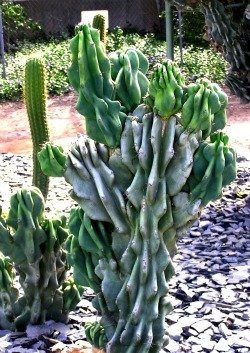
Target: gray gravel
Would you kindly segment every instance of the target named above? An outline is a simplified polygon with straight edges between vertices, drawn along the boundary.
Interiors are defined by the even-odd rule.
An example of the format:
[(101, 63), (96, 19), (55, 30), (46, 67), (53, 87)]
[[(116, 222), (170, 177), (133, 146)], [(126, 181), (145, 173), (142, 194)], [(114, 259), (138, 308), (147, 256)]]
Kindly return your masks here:
[[(163, 352), (213, 352), (250, 352), (250, 283), (249, 279), (250, 271), (250, 163), (244, 158), (238, 158), (238, 175), (237, 180), (224, 190), (222, 199), (210, 204), (205, 208), (199, 221), (195, 223), (188, 234), (179, 241), (178, 252), (175, 258), (176, 276), (170, 281), (170, 293), (172, 297), (173, 311), (166, 319), (166, 328), (169, 332), (170, 342)], [(44, 325), (36, 327), (29, 327), (26, 333), (12, 333), (0, 330), (0, 353), (45, 352), (55, 351), (65, 353), (68, 348), (79, 345), (87, 347), (83, 326), (84, 322), (96, 320), (96, 314), (91, 304), (93, 293), (87, 290), (78, 306), (77, 310), (70, 315), (70, 321), (68, 325), (49, 322)], [(0, 154), (0, 203), (4, 211), (8, 209), (9, 195), (19, 187), (31, 184), (31, 157), (8, 154)], [(51, 179), (49, 196), (46, 209), (48, 213), (55, 213), (68, 212), (74, 204), (70, 199), (68, 195), (70, 188), (62, 178), (58, 179)]]

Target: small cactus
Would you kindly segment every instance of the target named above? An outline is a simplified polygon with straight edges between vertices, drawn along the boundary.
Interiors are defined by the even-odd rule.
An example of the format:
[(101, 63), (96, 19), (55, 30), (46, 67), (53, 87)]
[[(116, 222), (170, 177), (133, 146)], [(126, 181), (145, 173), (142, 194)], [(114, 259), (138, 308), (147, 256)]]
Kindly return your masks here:
[[(38, 324), (50, 319), (66, 322), (68, 318), (69, 311), (73, 310), (80, 299), (82, 292), (82, 287), (74, 284), (74, 282), (69, 280), (65, 281), (68, 266), (66, 260), (66, 253), (62, 246), (68, 236), (65, 218), (59, 219), (48, 219), (44, 217), (44, 200), (40, 190), (34, 187), (28, 189), (22, 189), (16, 192), (11, 198), (11, 205), (8, 217), (5, 222), (0, 221), (0, 250), (4, 255), (9, 257), (11, 261), (0, 258), (0, 299), (4, 296), (9, 300), (5, 305), (3, 320), (0, 320), (0, 328), (9, 328), (8, 321), (13, 329), (23, 330), (29, 324)], [(13, 275), (11, 271), (11, 265), (10, 261), (14, 264), (16, 271), (19, 276), (19, 281), (23, 291), (22, 296), (16, 289), (12, 289), (12, 285)], [(0, 300), (0, 311), (3, 304)]]
[(32, 184), (40, 189), (46, 200), (49, 186), (49, 179), (41, 170), (37, 155), (45, 143), (49, 141), (49, 130), (46, 106), (46, 74), (43, 60), (39, 58), (31, 58), (26, 61), (25, 67), (24, 86), (24, 99), (27, 111), (33, 145), (33, 177)]
[(92, 27), (98, 29), (100, 32), (100, 39), (105, 46), (106, 44), (107, 39), (106, 36), (107, 29), (106, 26), (106, 21), (104, 16), (100, 14), (98, 14), (94, 16), (92, 24)]

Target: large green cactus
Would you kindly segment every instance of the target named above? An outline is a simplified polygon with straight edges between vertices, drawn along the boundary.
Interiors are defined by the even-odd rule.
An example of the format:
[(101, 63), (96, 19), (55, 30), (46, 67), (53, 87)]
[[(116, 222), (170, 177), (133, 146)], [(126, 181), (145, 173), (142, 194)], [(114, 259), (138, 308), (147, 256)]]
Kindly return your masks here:
[[(157, 353), (169, 341), (164, 329), (165, 316), (171, 309), (167, 283), (174, 273), (172, 258), (177, 250), (176, 243), (179, 238), (199, 216), (202, 209), (208, 202), (219, 197), (223, 187), (235, 178), (235, 153), (228, 145), (228, 137), (219, 130), (225, 127), (227, 98), (218, 86), (204, 80), (186, 87), (179, 69), (169, 60), (156, 67), (149, 84), (148, 95), (143, 103), (143, 93), (136, 102), (127, 85), (139, 91), (146, 81), (138, 72), (145, 74), (147, 66), (141, 53), (137, 53), (137, 76), (127, 70), (126, 79), (121, 79), (122, 89), (127, 90), (127, 95), (121, 94), (110, 78), (110, 66), (105, 58), (107, 72), (102, 71), (103, 83), (103, 91), (112, 88), (112, 98), (119, 99), (127, 114), (118, 131), (110, 129), (107, 141), (116, 137), (115, 149), (110, 149), (114, 144), (102, 144), (103, 140), (99, 138), (98, 122), (93, 114), (92, 122), (98, 131), (79, 138), (71, 148), (63, 173), (65, 178), (72, 186), (71, 196), (80, 206), (72, 211), (69, 221), (70, 236), (67, 241), (69, 262), (74, 266), (74, 276), (77, 283), (90, 287), (97, 293), (92, 303), (101, 315), (101, 322), (86, 326), (86, 336), (93, 345), (105, 349), (106, 353)], [(73, 62), (70, 71), (71, 80), (79, 93), (78, 109), (81, 104), (83, 114), (95, 111), (95, 106), (96, 86), (97, 78), (88, 71), (89, 62), (82, 54), (78, 34), (71, 44)], [(115, 83), (123, 66), (124, 54), (119, 52), (110, 57), (112, 76)], [(90, 27), (85, 26), (80, 34), (87, 53), (88, 46), (94, 46), (87, 38), (94, 33)], [(53, 166), (45, 157), (42, 162), (53, 173)], [(104, 121), (112, 116), (101, 115)], [(96, 50), (96, 58), (90, 59), (98, 61), (98, 54)], [(89, 99), (82, 100), (83, 94)]]
[[(1, 328), (9, 328), (8, 322), (11, 328), (21, 329), (25, 328), (28, 323), (37, 324), (49, 319), (53, 319), (57, 321), (67, 321), (69, 311), (73, 309), (79, 300), (82, 288), (76, 285), (71, 281), (65, 283), (66, 272), (68, 268), (66, 261), (66, 253), (62, 246), (67, 238), (68, 233), (65, 227), (65, 219), (48, 219), (43, 216), (44, 206), (44, 202), (42, 194), (38, 188), (33, 187), (29, 189), (22, 189), (11, 197), (11, 207), (6, 222), (2, 219), (0, 223), (0, 250), (5, 256), (9, 256), (15, 267), (23, 293), (18, 295), (17, 289), (12, 289), (12, 283), (11, 264), (5, 259), (0, 259), (0, 297), (3, 298), (3, 294), (8, 299), (0, 324)], [(0, 311), (3, 307), (3, 303), (0, 303)]]
[(25, 67), (24, 88), (24, 98), (28, 116), (33, 146), (33, 179), (32, 184), (41, 190), (45, 198), (47, 197), (49, 185), (49, 178), (41, 170), (37, 155), (44, 143), (49, 142), (49, 130), (46, 103), (46, 94), (47, 90), (46, 85), (46, 75), (44, 61), (40, 58), (31, 58), (26, 61)]

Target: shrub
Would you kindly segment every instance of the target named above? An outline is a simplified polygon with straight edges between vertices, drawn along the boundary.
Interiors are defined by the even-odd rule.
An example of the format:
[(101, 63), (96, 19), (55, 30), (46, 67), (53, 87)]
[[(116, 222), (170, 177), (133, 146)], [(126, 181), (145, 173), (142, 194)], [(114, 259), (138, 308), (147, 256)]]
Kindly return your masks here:
[(11, 1), (5, 1), (0, 5), (2, 10), (3, 18), (3, 23), (5, 43), (5, 49), (8, 51), (15, 48), (17, 44), (18, 40), (28, 38), (36, 38), (42, 36), (42, 30), (40, 25), (36, 22), (28, 18), (24, 9), (21, 5), (12, 3)]
[[(0, 100), (13, 100), (21, 98), (23, 73), (24, 65), (27, 58), (33, 55), (42, 56), (45, 62), (48, 79), (48, 90), (49, 94), (61, 94), (70, 90), (70, 87), (67, 76), (67, 71), (70, 61), (69, 40), (59, 41), (53, 40), (46, 43), (37, 43), (23, 42), (20, 50), (14, 54), (6, 54), (6, 60), (7, 64), (6, 73), (7, 79), (5, 80), (0, 77)], [(198, 48), (193, 46), (189, 46), (184, 49), (184, 65), (182, 69), (188, 79), (192, 81), (200, 77), (206, 77), (211, 80), (218, 82), (223, 82), (226, 72), (227, 64), (220, 53), (214, 52), (214, 49)], [(124, 36), (122, 29), (117, 28), (108, 36), (107, 51), (109, 52), (128, 47), (135, 47), (143, 51), (148, 58), (150, 65), (149, 75), (155, 63), (160, 62), (166, 58), (166, 45), (165, 41), (158, 40), (153, 34), (148, 34), (141, 36), (136, 33), (130, 33)], [(178, 64), (180, 61), (180, 54), (177, 46), (175, 49), (175, 58)], [(0, 68), (0, 76), (1, 74), (1, 66)]]

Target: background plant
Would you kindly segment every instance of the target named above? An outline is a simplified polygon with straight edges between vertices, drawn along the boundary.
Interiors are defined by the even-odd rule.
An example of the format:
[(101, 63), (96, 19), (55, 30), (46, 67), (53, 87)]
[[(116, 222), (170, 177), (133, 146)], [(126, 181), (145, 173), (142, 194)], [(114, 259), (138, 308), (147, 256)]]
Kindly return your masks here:
[(7, 51), (15, 49), (18, 40), (27, 38), (31, 38), (36, 39), (42, 36), (42, 30), (40, 25), (36, 22), (28, 18), (23, 7), (19, 4), (15, 4), (11, 1), (3, 1), (0, 5), (2, 11), (3, 19), (3, 23), (5, 44), (5, 48)]
[(231, 89), (235, 93), (246, 101), (250, 101), (249, 66), (250, 59), (249, 50), (249, 38), (250, 34), (249, 25), (249, 2), (245, 0), (235, 6), (231, 0), (227, 0), (223, 1), (215, 0), (204, 1), (200, 0), (189, 1), (183, 0), (173, 0), (173, 4), (182, 8), (188, 7), (199, 8), (204, 16), (206, 24), (206, 36), (217, 50), (221, 51), (229, 64), (229, 71), (226, 79), (226, 83)]
[[(71, 90), (67, 75), (70, 59), (69, 40), (60, 41), (52, 40), (53, 41), (34, 44), (26, 41), (22, 45), (22, 49), (15, 53), (6, 55), (7, 66), (6, 70), (8, 79), (4, 80), (0, 76), (0, 100), (15, 100), (21, 98), (22, 88), (22, 81), (25, 63), (28, 57), (34, 55), (43, 57), (48, 78), (47, 82), (48, 94), (62, 94)], [(187, 75), (187, 79), (191, 80), (200, 77), (206, 77), (218, 83), (223, 82), (228, 65), (221, 54), (216, 52), (212, 49), (197, 48), (190, 46), (184, 49), (184, 65), (183, 69)], [(107, 50), (109, 52), (133, 46), (143, 51), (148, 58), (151, 72), (153, 65), (159, 61), (166, 58), (166, 43), (158, 39), (153, 35), (149, 34), (142, 36), (136, 33), (130, 33), (124, 36), (122, 29), (115, 29), (117, 30), (108, 35)], [(176, 46), (175, 51), (176, 62), (179, 62), (179, 50)]]

